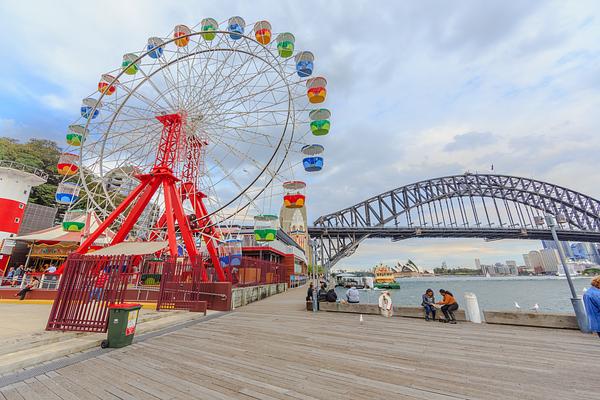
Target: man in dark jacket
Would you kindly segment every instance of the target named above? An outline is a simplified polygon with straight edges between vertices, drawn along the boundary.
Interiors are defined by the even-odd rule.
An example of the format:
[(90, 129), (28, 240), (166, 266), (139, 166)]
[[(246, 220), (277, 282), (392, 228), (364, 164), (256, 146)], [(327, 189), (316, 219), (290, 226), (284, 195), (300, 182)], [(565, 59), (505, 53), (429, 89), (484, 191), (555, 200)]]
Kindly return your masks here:
[(330, 289), (327, 291), (326, 298), (327, 302), (336, 302), (337, 300), (337, 295), (334, 289)]
[(326, 284), (324, 283), (322, 283), (320, 288), (318, 292), (318, 301), (327, 301), (327, 293)]
[(314, 286), (313, 282), (310, 282), (307, 292), (306, 301), (312, 301), (313, 296), (313, 292)]

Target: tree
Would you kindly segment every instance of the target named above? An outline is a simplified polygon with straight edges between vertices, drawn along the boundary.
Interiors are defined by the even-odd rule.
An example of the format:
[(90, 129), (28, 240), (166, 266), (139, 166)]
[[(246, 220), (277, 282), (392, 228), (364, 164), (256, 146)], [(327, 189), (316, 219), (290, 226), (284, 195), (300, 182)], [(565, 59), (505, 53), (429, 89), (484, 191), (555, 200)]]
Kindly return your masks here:
[[(320, 266), (317, 266), (317, 274), (322, 274), (326, 271), (324, 271), (324, 267), (322, 265), (318, 265)], [(313, 265), (309, 264), (307, 267), (307, 271), (308, 275), (311, 275), (313, 270)]]
[(61, 151), (56, 142), (44, 139), (29, 139), (26, 143), (21, 143), (16, 139), (0, 137), (0, 160), (4, 160), (13, 161), (42, 170), (48, 174), (48, 179), (47, 183), (33, 188), (30, 197), (32, 203), (48, 206), (55, 206), (54, 197), (60, 178), (57, 173), (57, 164)]

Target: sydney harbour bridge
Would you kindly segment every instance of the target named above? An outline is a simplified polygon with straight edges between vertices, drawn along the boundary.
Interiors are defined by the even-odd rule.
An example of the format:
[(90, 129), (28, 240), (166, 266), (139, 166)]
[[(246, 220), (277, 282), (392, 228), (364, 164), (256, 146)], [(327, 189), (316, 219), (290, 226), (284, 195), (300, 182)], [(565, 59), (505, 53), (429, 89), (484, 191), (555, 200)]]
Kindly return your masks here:
[(490, 174), (466, 173), (461, 175), (455, 175), (425, 180), (390, 190), (338, 211), (319, 217), (308, 230), (310, 236), (314, 241), (317, 260), (330, 267), (342, 259), (353, 254), (361, 242), (369, 238), (388, 238), (394, 241), (417, 237), (424, 238), (481, 238), (489, 240), (510, 239), (552, 240), (551, 231), (543, 217), (548, 214), (558, 218), (557, 232), (561, 241), (600, 242), (600, 201), (571, 189), (538, 180), (513, 176)]

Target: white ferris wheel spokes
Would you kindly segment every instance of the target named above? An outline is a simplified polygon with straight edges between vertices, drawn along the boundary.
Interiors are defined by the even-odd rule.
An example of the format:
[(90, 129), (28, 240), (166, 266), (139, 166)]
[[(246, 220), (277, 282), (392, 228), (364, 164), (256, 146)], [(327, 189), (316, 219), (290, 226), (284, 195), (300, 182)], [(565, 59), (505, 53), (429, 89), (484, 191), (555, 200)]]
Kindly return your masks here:
[[(103, 217), (112, 215), (156, 165), (165, 136), (164, 116), (177, 115), (181, 118), (181, 135), (174, 149), (175, 158), (170, 165), (173, 176), (181, 182), (178, 192), (186, 213), (194, 213), (194, 200), (184, 193), (183, 184), (193, 184), (195, 193), (201, 193), (205, 209), (203, 235), (222, 240), (226, 226), (247, 224), (248, 217), (261, 214), (265, 215), (274, 208), (272, 197), (281, 195), (281, 189), (273, 187), (294, 179), (293, 166), (304, 163), (305, 171), (318, 171), (323, 165), (321, 156), (319, 169), (306, 167), (307, 159), (297, 158), (309, 135), (324, 136), (329, 130), (329, 111), (311, 106), (326, 100), (325, 78), (313, 78), (314, 56), (308, 51), (295, 52), (296, 38), (289, 32), (274, 34), (268, 21), (258, 21), (251, 30), (241, 17), (233, 17), (220, 26), (214, 19), (205, 18), (194, 29), (178, 24), (168, 37), (151, 37), (143, 50), (124, 54), (120, 68), (101, 75), (98, 85), (98, 94), (85, 99), (81, 109), (81, 120), (71, 126), (67, 139), (75, 148), (65, 155), (63, 188), (77, 194), (56, 195), (71, 208), (92, 208)], [(158, 187), (136, 222), (136, 235), (143, 239), (167, 233), (160, 221), (171, 201), (170, 189)], [(113, 222), (118, 225), (126, 220), (128, 213), (123, 209)]]

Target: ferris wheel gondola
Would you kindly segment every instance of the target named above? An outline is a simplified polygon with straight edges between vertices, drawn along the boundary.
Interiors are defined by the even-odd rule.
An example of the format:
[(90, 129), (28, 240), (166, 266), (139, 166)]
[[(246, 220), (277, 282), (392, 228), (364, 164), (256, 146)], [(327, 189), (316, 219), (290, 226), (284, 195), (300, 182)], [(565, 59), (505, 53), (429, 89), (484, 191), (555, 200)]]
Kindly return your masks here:
[(319, 155), (322, 154), (324, 150), (324, 146), (317, 144), (313, 144), (302, 147), (301, 152), (308, 157), (303, 158), (303, 164), (305, 171), (310, 172), (314, 172), (322, 170), (324, 163), (323, 157)]

